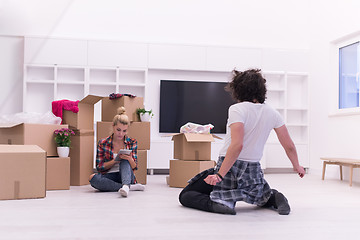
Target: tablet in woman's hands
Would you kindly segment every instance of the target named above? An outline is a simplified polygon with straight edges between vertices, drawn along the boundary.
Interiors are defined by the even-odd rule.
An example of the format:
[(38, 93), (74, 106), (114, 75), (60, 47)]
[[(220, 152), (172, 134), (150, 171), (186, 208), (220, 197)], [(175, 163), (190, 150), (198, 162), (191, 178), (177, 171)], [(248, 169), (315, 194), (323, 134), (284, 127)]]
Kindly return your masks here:
[(133, 150), (125, 149), (120, 149), (119, 153), (117, 154), (121, 154), (130, 155), (132, 151)]

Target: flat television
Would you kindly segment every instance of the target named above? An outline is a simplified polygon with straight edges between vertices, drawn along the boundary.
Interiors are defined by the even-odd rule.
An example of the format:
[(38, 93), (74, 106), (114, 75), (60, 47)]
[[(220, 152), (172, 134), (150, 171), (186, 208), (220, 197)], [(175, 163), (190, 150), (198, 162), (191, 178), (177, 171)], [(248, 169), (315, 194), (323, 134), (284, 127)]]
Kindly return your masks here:
[(181, 80), (160, 80), (160, 108), (159, 131), (161, 133), (177, 133), (184, 124), (191, 122), (203, 125), (210, 124), (214, 125), (214, 127), (211, 131), (211, 133), (226, 133), (226, 126), (229, 106), (235, 103), (229, 92), (225, 91), (226, 82), (189, 81)]

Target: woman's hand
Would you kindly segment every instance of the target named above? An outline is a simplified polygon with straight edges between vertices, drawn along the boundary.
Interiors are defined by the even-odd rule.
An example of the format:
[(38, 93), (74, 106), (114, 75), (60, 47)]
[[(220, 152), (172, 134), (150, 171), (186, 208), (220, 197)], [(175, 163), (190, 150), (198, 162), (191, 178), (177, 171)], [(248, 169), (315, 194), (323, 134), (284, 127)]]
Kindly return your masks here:
[(118, 154), (116, 158), (115, 157), (114, 161), (119, 162), (122, 160), (125, 160), (129, 162), (132, 169), (135, 169), (137, 165), (135, 161), (132, 157), (132, 154)]
[(204, 180), (207, 184), (211, 185), (215, 185), (222, 180), (220, 178), (218, 175), (214, 174), (212, 175), (208, 175)]
[(120, 154), (119, 156), (119, 160), (125, 160), (129, 161), (132, 160), (131, 155), (124, 154)]

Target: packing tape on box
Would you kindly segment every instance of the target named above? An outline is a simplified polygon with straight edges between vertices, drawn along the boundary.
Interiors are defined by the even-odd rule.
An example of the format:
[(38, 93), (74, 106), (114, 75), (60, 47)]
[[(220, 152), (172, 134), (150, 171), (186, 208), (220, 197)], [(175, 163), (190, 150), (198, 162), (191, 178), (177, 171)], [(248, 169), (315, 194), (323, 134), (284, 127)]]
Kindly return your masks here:
[(195, 160), (199, 160), (200, 159), (200, 155), (198, 150), (196, 150), (195, 153)]
[(20, 197), (20, 181), (15, 181), (14, 184), (14, 199), (19, 199)]

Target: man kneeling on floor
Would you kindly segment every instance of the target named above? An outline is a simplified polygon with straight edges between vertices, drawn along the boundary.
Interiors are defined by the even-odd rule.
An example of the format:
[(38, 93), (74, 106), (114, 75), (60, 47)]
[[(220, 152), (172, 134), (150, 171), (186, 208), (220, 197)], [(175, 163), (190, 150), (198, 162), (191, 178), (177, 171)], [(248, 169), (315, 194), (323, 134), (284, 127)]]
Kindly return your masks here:
[(242, 201), (262, 207), (272, 208), (282, 215), (288, 215), (290, 212), (290, 207), (287, 200), (284, 195), (276, 190), (271, 188), (264, 178), (260, 163), (265, 144), (272, 129), (274, 129), (279, 140), (293, 166), (294, 171), (302, 178), (305, 174), (305, 170), (299, 163), (296, 148), (288, 132), (281, 115), (271, 107), (264, 103), (266, 98), (266, 81), (263, 77), (259, 69), (251, 69), (243, 72), (234, 70), (232, 81), (228, 84), (227, 89), (238, 103), (230, 106), (228, 113), (227, 129), (223, 148), (220, 150), (219, 157), (216, 167), (205, 171), (197, 175), (189, 181), (189, 184), (182, 191), (179, 196), (179, 200), (182, 205), (188, 207), (210, 212), (236, 215), (235, 207), (236, 201)]

